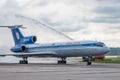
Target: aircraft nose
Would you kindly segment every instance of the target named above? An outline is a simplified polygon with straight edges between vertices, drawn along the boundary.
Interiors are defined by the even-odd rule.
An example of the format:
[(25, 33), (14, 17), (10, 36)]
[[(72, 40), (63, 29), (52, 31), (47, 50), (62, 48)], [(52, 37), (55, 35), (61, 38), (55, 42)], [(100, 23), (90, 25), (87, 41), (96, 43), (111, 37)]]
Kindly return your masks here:
[(106, 53), (110, 52), (110, 48), (109, 47), (105, 47), (105, 53)]

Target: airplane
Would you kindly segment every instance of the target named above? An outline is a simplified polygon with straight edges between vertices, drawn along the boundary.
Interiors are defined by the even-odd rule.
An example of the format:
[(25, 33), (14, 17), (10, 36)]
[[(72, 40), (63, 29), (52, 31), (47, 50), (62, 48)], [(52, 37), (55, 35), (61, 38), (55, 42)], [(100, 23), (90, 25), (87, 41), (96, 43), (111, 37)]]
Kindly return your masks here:
[(28, 64), (28, 57), (56, 57), (62, 59), (57, 61), (58, 64), (65, 64), (67, 63), (66, 60), (67, 57), (73, 57), (86, 56), (88, 57), (87, 62), (86, 60), (87, 65), (91, 65), (92, 64), (91, 60), (91, 56), (94, 56), (108, 53), (110, 50), (103, 42), (93, 41), (79, 41), (65, 42), (49, 43), (40, 44), (42, 43), (36, 43), (37, 39), (37, 37), (35, 36), (24, 36), (21, 32), (19, 28), (26, 28), (21, 26), (23, 25), (16, 25), (12, 26), (0, 26), (1, 27), (6, 27), (10, 28), (12, 33), (15, 44), (15, 46), (10, 50), (15, 53), (11, 54), (1, 54), (0, 56), (13, 56), (22, 58), (23, 59), (18, 62), (21, 64)]

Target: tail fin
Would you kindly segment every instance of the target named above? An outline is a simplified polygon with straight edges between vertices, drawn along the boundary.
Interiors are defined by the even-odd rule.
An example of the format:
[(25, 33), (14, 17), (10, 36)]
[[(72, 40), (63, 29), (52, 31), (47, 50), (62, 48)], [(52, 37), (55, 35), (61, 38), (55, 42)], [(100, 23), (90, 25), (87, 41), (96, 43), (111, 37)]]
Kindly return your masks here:
[(10, 28), (14, 39), (15, 45), (21, 44), (19, 45), (24, 44), (33, 44), (37, 41), (37, 37), (35, 36), (26, 36), (24, 37), (19, 29), (20, 28), (26, 28), (21, 26), (23, 25), (16, 25), (14, 26), (0, 26), (1, 27), (6, 27)]
[(26, 28), (21, 26), (23, 25), (16, 25), (14, 26), (0, 26), (1, 27), (7, 27), (11, 29), (13, 36), (15, 44), (16, 45), (21, 43), (21, 39), (24, 38), (24, 37), (19, 29), (20, 28)]
[(13, 28), (11, 29), (15, 43), (15, 45), (20, 44), (20, 41), (23, 37), (24, 39), (24, 37), (21, 32), (18, 28)]

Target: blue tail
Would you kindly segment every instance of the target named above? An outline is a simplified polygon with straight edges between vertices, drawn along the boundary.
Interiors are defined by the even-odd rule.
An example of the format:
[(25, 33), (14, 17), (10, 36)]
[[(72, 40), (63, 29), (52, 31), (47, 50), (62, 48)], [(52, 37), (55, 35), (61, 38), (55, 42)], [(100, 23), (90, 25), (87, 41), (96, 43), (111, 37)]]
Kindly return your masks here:
[(26, 45), (29, 44), (33, 44), (37, 41), (37, 37), (35, 36), (26, 36), (24, 37), (19, 28), (26, 28), (21, 26), (23, 25), (16, 25), (14, 26), (0, 26), (1, 27), (6, 27), (10, 28), (12, 33), (15, 44), (15, 48), (14, 46), (11, 50), (14, 52), (19, 52), (23, 51), (21, 52), (26, 51)]
[(20, 28), (26, 28), (21, 26), (23, 25), (16, 25), (14, 26), (0, 26), (1, 27), (7, 27), (11, 29), (14, 40), (16, 46), (17, 45), (20, 44), (18, 45), (27, 44), (33, 44), (37, 41), (37, 37), (35, 36), (25, 36), (25, 38), (19, 29)]
[(20, 44), (18, 45), (25, 44), (33, 44), (37, 41), (37, 37), (35, 36), (25, 36), (25, 38), (19, 29), (19, 27), (13, 27), (15, 28), (11, 28), (11, 29), (13, 36), (15, 44), (16, 45)]
[(20, 28), (12, 28), (11, 30), (12, 32), (15, 44), (15, 45), (20, 44), (21, 44), (21, 39), (25, 38), (24, 37), (19, 29)]

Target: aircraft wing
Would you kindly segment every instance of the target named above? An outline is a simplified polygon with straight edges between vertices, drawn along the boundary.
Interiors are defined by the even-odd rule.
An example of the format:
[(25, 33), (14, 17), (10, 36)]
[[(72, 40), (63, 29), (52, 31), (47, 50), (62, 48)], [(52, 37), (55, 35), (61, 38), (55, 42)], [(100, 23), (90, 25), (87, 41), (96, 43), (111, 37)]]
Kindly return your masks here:
[(52, 57), (56, 56), (56, 53), (54, 52), (39, 52), (35, 53), (17, 53), (5, 54), (0, 54), (1, 57), (7, 56), (11, 56), (22, 57)]

